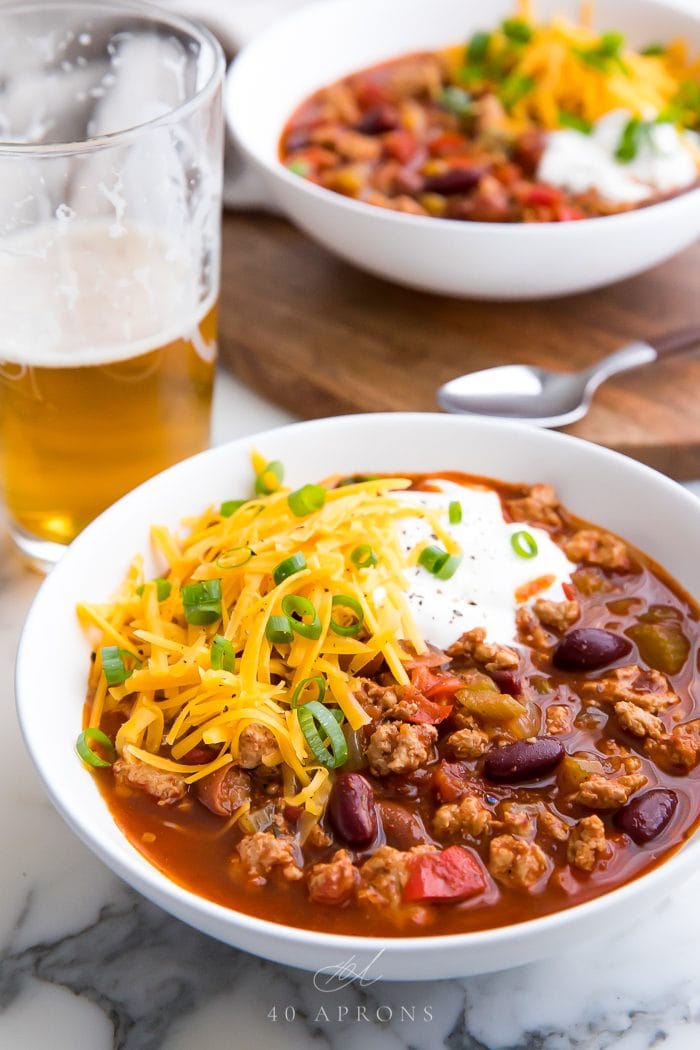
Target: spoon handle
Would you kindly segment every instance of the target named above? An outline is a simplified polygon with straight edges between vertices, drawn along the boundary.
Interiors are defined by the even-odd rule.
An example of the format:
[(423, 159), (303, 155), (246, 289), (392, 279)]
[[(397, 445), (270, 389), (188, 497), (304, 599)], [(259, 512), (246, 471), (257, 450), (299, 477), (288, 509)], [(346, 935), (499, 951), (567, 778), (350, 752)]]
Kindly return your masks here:
[(700, 323), (689, 326), (665, 333), (647, 340), (655, 348), (659, 356), (667, 356), (700, 346)]

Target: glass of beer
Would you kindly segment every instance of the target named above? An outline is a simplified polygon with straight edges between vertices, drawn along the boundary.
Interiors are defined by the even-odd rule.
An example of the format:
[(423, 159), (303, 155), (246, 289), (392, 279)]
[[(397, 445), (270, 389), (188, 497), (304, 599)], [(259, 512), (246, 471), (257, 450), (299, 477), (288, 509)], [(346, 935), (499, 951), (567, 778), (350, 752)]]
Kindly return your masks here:
[(0, 474), (11, 534), (21, 550), (37, 564), (50, 565), (79, 531), (110, 503), (166, 466), (207, 447), (216, 352), (216, 306), (219, 278), (223, 136), (222, 89), (225, 64), (220, 46), (208, 31), (174, 15), (140, 4), (44, 0), (0, 7)]

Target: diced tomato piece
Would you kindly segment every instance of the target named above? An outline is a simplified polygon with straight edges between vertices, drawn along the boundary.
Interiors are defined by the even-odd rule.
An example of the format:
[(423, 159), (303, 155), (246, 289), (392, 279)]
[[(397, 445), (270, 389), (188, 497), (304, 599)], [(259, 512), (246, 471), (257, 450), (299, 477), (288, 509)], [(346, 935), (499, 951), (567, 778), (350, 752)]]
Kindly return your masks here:
[(449, 674), (441, 673), (435, 674), (424, 665), (415, 668), (412, 673), (412, 685), (430, 699), (438, 699), (442, 697), (452, 697), (457, 690), (464, 688), (464, 681), (460, 678)]
[(584, 212), (576, 206), (572, 205), (567, 205), (561, 204), (558, 210), (558, 217), (559, 221), (577, 221), (585, 218)]
[(439, 704), (427, 698), (421, 693), (416, 693), (416, 699), (419, 705), (417, 712), (408, 720), (417, 724), (428, 724), (437, 725), (444, 721), (452, 714), (453, 708), (452, 704)]
[(440, 649), (428, 643), (426, 653), (419, 655), (415, 653), (411, 647), (412, 656), (411, 654), (408, 659), (402, 661), (407, 670), (411, 671), (420, 666), (431, 668), (441, 667), (449, 663), (449, 657)]
[(575, 600), (577, 592), (574, 585), (568, 582), (562, 582), (562, 589), (566, 598), (569, 600)]
[(441, 852), (416, 855), (411, 862), (409, 877), (403, 892), (403, 901), (450, 902), (464, 900), (481, 894), (487, 888), (487, 879), (480, 861), (468, 849), (454, 844)]
[(412, 670), (412, 687), (404, 687), (401, 696), (416, 702), (419, 708), (410, 720), (415, 723), (439, 724), (451, 715), (453, 708), (453, 693), (464, 686), (463, 681), (455, 676), (444, 674), (434, 674), (425, 665), (420, 665)]
[(413, 685), (399, 687), (396, 692), (400, 700), (406, 701), (411, 705), (415, 705), (416, 711), (411, 715), (407, 715), (406, 720), (416, 724), (430, 724), (437, 725), (452, 715), (453, 707), (452, 703), (438, 703), (428, 697)]
[(451, 803), (457, 801), (467, 793), (472, 776), (466, 766), (459, 762), (449, 762), (442, 760), (433, 774), (432, 780), (436, 793), (443, 802)]
[(410, 131), (403, 129), (400, 129), (386, 133), (383, 137), (383, 141), (385, 149), (388, 155), (394, 158), (403, 164), (407, 163), (415, 154), (418, 148), (419, 143), (415, 135)]
[(554, 187), (542, 184), (533, 184), (526, 192), (524, 196), (524, 204), (534, 206), (550, 206), (561, 203), (563, 196), (562, 191)]
[(464, 154), (468, 149), (468, 144), (465, 136), (457, 132), (445, 132), (432, 139), (428, 144), (428, 150), (431, 156), (436, 157), (440, 157), (449, 156), (457, 154)]
[(197, 745), (184, 755), (180, 761), (184, 764), (193, 765), (206, 764), (212, 761), (217, 757), (218, 753), (216, 749), (203, 745)]

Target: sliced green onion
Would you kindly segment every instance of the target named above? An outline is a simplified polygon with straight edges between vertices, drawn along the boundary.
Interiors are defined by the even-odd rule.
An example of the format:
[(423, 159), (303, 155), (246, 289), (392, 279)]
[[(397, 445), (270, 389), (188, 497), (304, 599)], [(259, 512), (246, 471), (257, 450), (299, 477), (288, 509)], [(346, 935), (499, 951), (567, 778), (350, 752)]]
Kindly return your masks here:
[(326, 490), (323, 486), (315, 484), (308, 484), (295, 491), (290, 493), (287, 498), (288, 504), (290, 509), (295, 516), (302, 517), (321, 509), (324, 505), (326, 500)]
[[(334, 715), (318, 701), (310, 701), (297, 709), (297, 717), (303, 734), (313, 756), (323, 767), (331, 769), (340, 767), (347, 759), (348, 752), (345, 737)], [(319, 726), (330, 745), (330, 749), (325, 744), (319, 732)]]
[(223, 670), (233, 673), (235, 670), (235, 652), (232, 643), (222, 635), (216, 635), (212, 643), (210, 651), (210, 661), (212, 669), (217, 670)]
[(444, 560), (433, 574), (438, 578), (442, 580), (448, 580), (455, 574), (463, 559), (463, 554), (453, 555), (448, 554)]
[(300, 159), (295, 159), (290, 162), (287, 165), (288, 170), (297, 175), (304, 177), (308, 175), (309, 171), (309, 167), (307, 163)]
[(666, 55), (667, 50), (666, 46), (660, 43), (652, 43), (641, 49), (641, 54), (648, 57), (654, 57)]
[(282, 600), (282, 611), (288, 617), (294, 632), (309, 639), (316, 640), (320, 637), (322, 630), (322, 625), (316, 609), (311, 601), (298, 595), (286, 595)]
[(629, 75), (629, 70), (622, 59), (621, 50), (624, 44), (624, 36), (618, 32), (609, 32), (601, 35), (598, 44), (588, 49), (573, 47), (572, 52), (582, 61), (593, 68), (608, 74), (612, 68), (616, 68), (625, 75)]
[(296, 709), (301, 703), (301, 697), (307, 687), (313, 683), (317, 688), (316, 702), (322, 702), (325, 696), (326, 690), (326, 682), (322, 675), (304, 678), (294, 690), (291, 701), (291, 708)]
[(468, 45), (466, 55), (466, 60), (469, 65), (477, 65), (483, 62), (487, 55), (489, 48), (491, 39), (491, 35), (486, 32), (477, 32), (471, 38)]
[(514, 551), (519, 557), (527, 559), (535, 557), (538, 553), (538, 546), (536, 541), (532, 534), (524, 530), (520, 530), (512, 534), (510, 538), (511, 545)]
[(482, 65), (466, 65), (459, 70), (457, 75), (458, 79), (466, 84), (470, 87), (477, 85), (489, 79), (489, 75), (486, 66)]
[(641, 143), (642, 126), (642, 122), (639, 118), (633, 117), (625, 124), (619, 144), (615, 152), (616, 159), (624, 163), (629, 163), (636, 157)]
[(507, 110), (511, 109), (528, 94), (535, 87), (535, 82), (532, 77), (524, 74), (513, 73), (503, 79), (498, 91), (499, 96), (503, 104)]
[(449, 522), (452, 524), (459, 524), (462, 520), (462, 504), (458, 501), (450, 501), (448, 511)]
[(248, 500), (240, 499), (235, 500), (223, 501), (220, 506), (220, 514), (224, 517), (231, 517), (237, 510), (248, 502)]
[(215, 563), (217, 567), (223, 570), (231, 570), (243, 566), (252, 558), (254, 553), (250, 547), (246, 546), (240, 546), (228, 549), (222, 553)]
[(255, 491), (258, 496), (268, 495), (276, 491), (281, 485), (284, 475), (284, 469), (282, 463), (278, 461), (270, 461), (257, 476), (255, 482)]
[(435, 545), (431, 545), (424, 548), (421, 552), (418, 558), (418, 564), (424, 567), (432, 574), (436, 574), (446, 558), (448, 557), (448, 552), (439, 546)]
[(274, 569), (272, 573), (275, 584), (279, 585), (290, 576), (295, 574), (301, 571), (307, 567), (306, 559), (302, 553), (298, 552), (281, 561)]
[(452, 555), (438, 545), (430, 545), (422, 550), (417, 562), (433, 575), (444, 580), (450, 579), (456, 572), (463, 559), (463, 554), (456, 554)]
[(326, 709), (335, 719), (339, 725), (343, 722), (345, 716), (342, 710), (336, 707), (326, 708)]
[(339, 594), (332, 597), (332, 608), (347, 608), (356, 616), (356, 622), (349, 624), (342, 624), (337, 622), (332, 616), (330, 622), (330, 628), (336, 634), (343, 637), (353, 637), (359, 634), (364, 621), (364, 613), (359, 602), (350, 595)]
[(625, 38), (622, 33), (615, 31), (610, 31), (602, 34), (600, 38), (599, 49), (600, 53), (605, 55), (612, 56), (618, 55), (625, 42)]
[(134, 654), (127, 650), (121, 649), (117, 646), (106, 646), (101, 649), (102, 666), (108, 686), (123, 684), (133, 672), (133, 669), (127, 669), (124, 658), (132, 659), (137, 667), (141, 667), (141, 663)]
[(359, 484), (378, 479), (379, 475), (371, 475), (353, 474), (355, 475), (350, 475), (338, 481), (335, 487), (339, 488)]
[(182, 587), (181, 592), (185, 619), (188, 624), (200, 626), (212, 624), (221, 618), (222, 614), (221, 600), (222, 596), (221, 579), (212, 579), (189, 584)]
[[(170, 595), (172, 588), (171, 582), (162, 578), (157, 578), (152, 581), (156, 584), (157, 601), (160, 602), (164, 601)], [(145, 585), (140, 585), (136, 590), (137, 595), (142, 596), (145, 589)]]
[(510, 18), (503, 21), (502, 26), (502, 30), (504, 34), (511, 42), (524, 44), (529, 42), (532, 38), (533, 32), (532, 28), (525, 20), (517, 18)]
[(560, 126), (576, 130), (584, 134), (590, 134), (593, 127), (592, 123), (581, 116), (565, 109), (559, 109), (558, 118)]
[[(110, 767), (117, 758), (115, 747), (107, 735), (99, 729), (94, 727), (89, 727), (78, 735), (75, 747), (80, 758), (88, 764), (94, 767)], [(91, 742), (98, 744), (105, 749), (110, 756), (109, 760), (102, 759), (90, 746)]]
[(269, 617), (266, 625), (265, 632), (266, 638), (271, 642), (275, 644), (290, 644), (294, 639), (294, 633), (290, 619), (286, 616), (280, 615), (274, 615)]
[(356, 567), (362, 569), (374, 566), (378, 563), (378, 558), (372, 547), (368, 544), (361, 544), (354, 548), (350, 555), (350, 559)]
[(440, 107), (447, 112), (459, 118), (467, 117), (472, 111), (473, 107), (473, 100), (471, 95), (466, 91), (458, 86), (450, 85), (443, 89), (437, 100)]

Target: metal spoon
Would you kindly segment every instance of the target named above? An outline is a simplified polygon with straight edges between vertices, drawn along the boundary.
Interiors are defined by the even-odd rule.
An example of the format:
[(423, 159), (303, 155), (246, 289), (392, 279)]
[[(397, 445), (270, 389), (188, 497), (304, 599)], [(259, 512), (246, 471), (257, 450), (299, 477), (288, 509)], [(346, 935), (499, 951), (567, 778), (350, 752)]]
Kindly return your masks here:
[(439, 404), (446, 412), (475, 414), (512, 419), (543, 427), (559, 427), (575, 422), (587, 414), (594, 392), (609, 377), (650, 364), (661, 358), (690, 349), (700, 344), (700, 323), (655, 337), (654, 343), (634, 342), (607, 356), (589, 368), (576, 372), (564, 373), (527, 365), (506, 365), (473, 372), (451, 380), (438, 389), (437, 398)]

